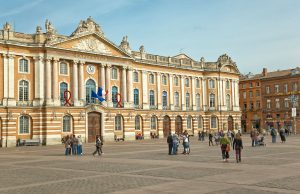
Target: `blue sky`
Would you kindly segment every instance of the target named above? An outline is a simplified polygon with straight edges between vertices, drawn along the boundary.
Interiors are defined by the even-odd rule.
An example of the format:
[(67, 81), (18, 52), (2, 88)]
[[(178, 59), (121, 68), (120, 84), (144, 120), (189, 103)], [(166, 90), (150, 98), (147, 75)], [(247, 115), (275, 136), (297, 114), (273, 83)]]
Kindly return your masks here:
[(166, 56), (174, 56), (182, 52), (198, 61), (203, 56), (206, 61), (216, 61), (219, 56), (226, 53), (236, 62), (241, 73), (260, 73), (263, 67), (267, 67), (269, 71), (280, 69), (285, 69), (299, 66), (300, 56), (300, 0), (294, 0), (76, 0), (12, 0), (1, 2), (0, 11), (0, 25), (8, 21), (14, 25), (17, 32), (34, 33), (37, 25), (44, 27), (45, 20), (49, 19), (60, 34), (69, 35), (74, 31), (80, 20), (85, 19), (90, 15), (102, 28), (106, 37), (118, 45), (123, 36), (127, 35), (132, 49), (137, 51), (140, 45), (144, 45), (146, 52)]

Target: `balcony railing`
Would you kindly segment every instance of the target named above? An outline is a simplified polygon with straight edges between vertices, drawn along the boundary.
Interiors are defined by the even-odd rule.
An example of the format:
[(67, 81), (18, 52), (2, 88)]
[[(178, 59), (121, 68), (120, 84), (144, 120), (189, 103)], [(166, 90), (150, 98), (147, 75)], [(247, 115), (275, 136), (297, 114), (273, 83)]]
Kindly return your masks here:
[(163, 106), (162, 109), (165, 110), (170, 110), (170, 107), (168, 106)]
[(158, 107), (154, 105), (150, 105), (149, 109), (156, 110), (157, 108)]
[(33, 102), (31, 101), (17, 101), (16, 104), (18, 106), (33, 106)]

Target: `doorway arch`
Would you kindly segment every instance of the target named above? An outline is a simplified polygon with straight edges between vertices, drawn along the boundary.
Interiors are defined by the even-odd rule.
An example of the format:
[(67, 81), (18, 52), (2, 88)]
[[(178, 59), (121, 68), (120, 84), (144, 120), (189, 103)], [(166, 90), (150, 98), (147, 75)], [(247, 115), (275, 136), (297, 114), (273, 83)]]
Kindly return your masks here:
[(228, 118), (228, 132), (229, 130), (232, 131), (234, 126), (233, 125), (233, 118), (234, 117), (230, 116)]
[(183, 130), (182, 132), (183, 129), (182, 128), (182, 117), (178, 115), (175, 120), (175, 132), (178, 134), (182, 134)]
[(171, 131), (170, 124), (171, 120), (170, 122), (170, 117), (167, 115), (165, 115), (163, 119), (163, 133), (164, 137), (167, 137)]
[(102, 118), (102, 114), (98, 112), (92, 112), (88, 113), (88, 143), (95, 142), (96, 138), (96, 135), (100, 135), (101, 139), (102, 134), (101, 133), (102, 129), (101, 120)]

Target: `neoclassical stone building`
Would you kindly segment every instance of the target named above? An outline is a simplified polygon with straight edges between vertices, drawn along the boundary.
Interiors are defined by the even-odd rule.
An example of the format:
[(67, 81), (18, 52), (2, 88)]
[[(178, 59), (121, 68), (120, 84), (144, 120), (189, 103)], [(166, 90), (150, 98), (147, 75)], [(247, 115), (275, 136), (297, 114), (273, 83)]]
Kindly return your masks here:
[[(90, 18), (80, 23), (74, 32), (69, 36), (60, 35), (48, 20), (45, 24), (45, 32), (38, 26), (35, 34), (27, 34), (15, 32), (11, 25), (6, 23), (0, 33), (0, 133), (2, 146), (14, 146), (17, 139), (38, 139), (45, 144), (58, 144), (63, 136), (70, 134), (81, 135), (86, 142), (91, 142), (95, 140), (95, 135), (99, 134), (107, 141), (113, 141), (115, 137), (121, 137), (127, 140), (134, 140), (137, 133), (141, 134), (146, 138), (150, 138), (150, 134), (157, 134), (160, 138), (164, 137), (171, 131), (180, 133), (187, 129), (191, 135), (201, 130), (223, 130), (240, 128), (241, 113), (239, 107), (238, 85), (239, 81), (239, 72), (235, 63), (226, 54), (219, 57), (216, 62), (205, 62), (203, 57), (198, 62), (183, 54), (171, 57), (150, 54), (145, 51), (142, 45), (138, 51), (132, 51), (126, 36), (118, 47), (105, 37), (101, 27)], [(91, 97), (91, 91), (97, 91), (99, 86), (107, 92), (106, 101), (101, 102), (97, 99)]]

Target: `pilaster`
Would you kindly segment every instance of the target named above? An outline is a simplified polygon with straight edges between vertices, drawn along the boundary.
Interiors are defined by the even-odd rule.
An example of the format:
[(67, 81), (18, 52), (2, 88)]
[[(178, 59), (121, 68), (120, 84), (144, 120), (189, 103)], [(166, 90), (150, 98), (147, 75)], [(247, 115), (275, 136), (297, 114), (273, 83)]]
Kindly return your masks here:
[(34, 77), (35, 83), (35, 94), (33, 102), (33, 106), (42, 106), (44, 103), (44, 83), (44, 62), (43, 57), (39, 56), (34, 58), (35, 62), (34, 64), (35, 74), (35, 79)]

